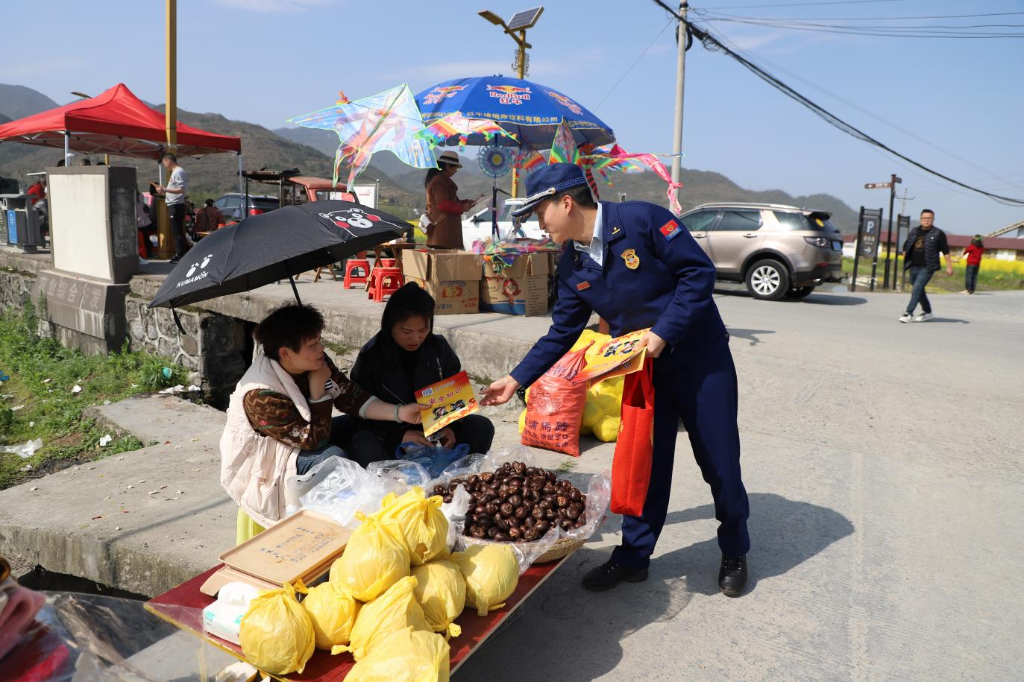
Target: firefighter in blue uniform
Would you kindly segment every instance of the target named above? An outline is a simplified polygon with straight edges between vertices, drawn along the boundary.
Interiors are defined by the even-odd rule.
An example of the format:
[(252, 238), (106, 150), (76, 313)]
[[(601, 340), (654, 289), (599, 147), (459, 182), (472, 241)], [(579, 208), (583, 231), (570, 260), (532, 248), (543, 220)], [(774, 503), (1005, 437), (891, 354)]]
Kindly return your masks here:
[(737, 421), (737, 381), (726, 330), (712, 297), (715, 275), (714, 266), (679, 221), (668, 210), (647, 202), (595, 203), (580, 167), (572, 164), (551, 164), (529, 175), (527, 181), (527, 200), (514, 216), (536, 213), (542, 227), (555, 242), (567, 245), (559, 261), (558, 292), (550, 329), (507, 378), (496, 381), (484, 391), (483, 405), (507, 403), (518, 387), (531, 385), (571, 348), (595, 311), (610, 325), (612, 337), (650, 327), (640, 344), (654, 360), (655, 412), (652, 475), (641, 517), (623, 516), (622, 542), (606, 563), (590, 571), (583, 579), (584, 587), (594, 590), (610, 589), (621, 581), (640, 582), (647, 578), (650, 559), (667, 515), (678, 423), (682, 419), (704, 479), (711, 486), (722, 554), (719, 576), (720, 589), (729, 596), (740, 596), (747, 579), (746, 555), (750, 544), (747, 530), (748, 498), (741, 479), (740, 448)]

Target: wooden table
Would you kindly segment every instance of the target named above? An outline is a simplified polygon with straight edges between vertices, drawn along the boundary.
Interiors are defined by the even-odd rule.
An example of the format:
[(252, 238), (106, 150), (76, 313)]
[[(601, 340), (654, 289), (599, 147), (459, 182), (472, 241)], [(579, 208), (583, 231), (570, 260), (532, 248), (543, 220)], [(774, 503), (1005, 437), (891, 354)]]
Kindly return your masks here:
[(402, 252), (409, 249), (424, 248), (424, 246), (419, 244), (406, 242), (398, 242), (394, 243), (387, 243), (378, 245), (374, 247), (374, 253), (377, 262), (383, 258), (382, 254), (385, 249), (389, 249), (393, 252), (397, 267), (401, 269)]
[[(469, 606), (455, 622), (461, 626), (463, 634), (450, 640), (450, 667), (452, 674), (481, 646), (518, 607), (566, 561), (566, 557), (555, 562), (533, 566), (521, 576), (517, 587), (501, 609), (492, 611), (485, 617), (480, 617)], [(203, 629), (202, 610), (215, 600), (199, 591), (208, 577), (221, 568), (221, 564), (198, 576), (147, 602), (144, 608), (179, 628), (204, 638), (210, 643), (241, 660), (245, 660), (239, 646), (205, 633)], [(317, 649), (307, 663), (303, 673), (274, 678), (288, 682), (339, 682), (344, 679), (355, 663), (350, 653), (331, 656), (329, 652)]]

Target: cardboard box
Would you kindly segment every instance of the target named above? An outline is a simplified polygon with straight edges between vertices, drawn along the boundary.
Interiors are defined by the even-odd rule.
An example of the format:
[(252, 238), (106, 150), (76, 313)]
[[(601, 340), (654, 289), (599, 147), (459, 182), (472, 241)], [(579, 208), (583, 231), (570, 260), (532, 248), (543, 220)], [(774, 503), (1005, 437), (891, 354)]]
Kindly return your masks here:
[(416, 282), (430, 294), (436, 301), (435, 314), (439, 315), (454, 314), (469, 314), (479, 312), (479, 301), (481, 270), (476, 254), (457, 251), (426, 251), (416, 250), (405, 252), (402, 259), (403, 274), (406, 280)]
[(495, 312), (504, 314), (532, 316), (542, 315), (548, 311), (548, 274), (520, 277), (487, 277), (480, 284), (480, 310), (484, 312)]
[(483, 277), (488, 278), (498, 277), (505, 278), (523, 278), (529, 276), (536, 276), (547, 275), (551, 270), (551, 260), (548, 253), (534, 253), (517, 256), (510, 267), (504, 268), (499, 272), (494, 269), (492, 263), (485, 261), (483, 265)]

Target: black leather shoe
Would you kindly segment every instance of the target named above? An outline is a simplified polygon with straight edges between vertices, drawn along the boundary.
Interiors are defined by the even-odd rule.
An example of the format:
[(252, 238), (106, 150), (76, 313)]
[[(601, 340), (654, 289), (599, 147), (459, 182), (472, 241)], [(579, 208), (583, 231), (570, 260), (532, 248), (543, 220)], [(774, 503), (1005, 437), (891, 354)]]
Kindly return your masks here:
[(748, 573), (746, 555), (738, 557), (727, 557), (723, 555), (719, 575), (719, 585), (721, 590), (726, 596), (733, 597), (737, 597), (741, 595), (747, 581)]
[(589, 571), (582, 580), (583, 587), (592, 591), (603, 591), (613, 588), (621, 581), (636, 583), (645, 581), (648, 576), (648, 568), (630, 569), (613, 562), (609, 561)]

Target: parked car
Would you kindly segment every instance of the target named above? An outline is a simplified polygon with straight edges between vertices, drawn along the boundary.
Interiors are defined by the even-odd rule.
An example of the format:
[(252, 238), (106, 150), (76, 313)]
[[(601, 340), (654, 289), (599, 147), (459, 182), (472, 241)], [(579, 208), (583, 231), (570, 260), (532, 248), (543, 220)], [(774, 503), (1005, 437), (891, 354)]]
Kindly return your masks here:
[[(241, 209), (245, 199), (244, 195), (240, 193), (227, 193), (215, 200), (214, 204), (221, 212), (227, 220), (238, 221), (243, 217)], [(259, 195), (249, 195), (248, 209), (246, 216), (257, 215), (280, 208), (280, 201), (278, 197)]]
[(680, 220), (716, 265), (718, 280), (743, 282), (752, 296), (759, 299), (777, 300), (783, 297), (803, 299), (822, 283), (840, 281), (842, 265), (842, 236), (838, 228), (830, 221), (830, 213), (784, 205), (741, 203), (711, 203), (701, 205), (682, 215)]
[[(512, 210), (523, 204), (526, 199), (520, 198), (509, 198), (504, 200), (498, 211), (498, 229), (501, 240), (517, 238), (544, 239), (548, 236), (540, 229), (539, 222), (536, 216), (532, 215), (522, 223), (519, 232), (515, 232), (511, 214)], [(462, 221), (463, 242), (466, 248), (471, 249), (473, 242), (491, 237), (493, 220), (489, 200), (484, 199), (485, 206)]]

